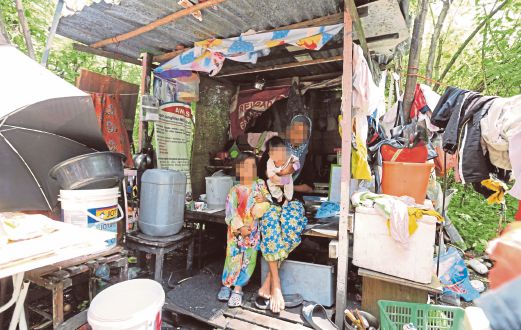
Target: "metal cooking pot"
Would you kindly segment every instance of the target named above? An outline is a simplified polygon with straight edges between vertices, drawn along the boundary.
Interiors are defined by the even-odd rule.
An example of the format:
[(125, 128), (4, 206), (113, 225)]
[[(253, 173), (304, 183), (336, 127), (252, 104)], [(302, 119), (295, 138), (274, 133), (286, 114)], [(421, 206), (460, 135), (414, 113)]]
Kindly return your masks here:
[(95, 153), (81, 155), (67, 160), (56, 165), (50, 170), (49, 174), (53, 179), (57, 180), (61, 188), (66, 190), (85, 189), (101, 189), (112, 188), (118, 185), (120, 181), (124, 176), (123, 162), (127, 159), (123, 154), (112, 152), (97, 152)]

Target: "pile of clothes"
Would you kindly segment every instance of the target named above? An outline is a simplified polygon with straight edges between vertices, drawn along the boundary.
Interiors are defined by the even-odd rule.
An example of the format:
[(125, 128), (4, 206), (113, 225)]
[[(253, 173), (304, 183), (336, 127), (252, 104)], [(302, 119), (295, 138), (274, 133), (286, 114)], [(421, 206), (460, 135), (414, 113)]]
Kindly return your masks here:
[[(443, 138), (443, 150), (450, 154), (456, 154), (458, 158), (457, 170), (462, 183), (471, 183), (477, 191), (488, 197), (494, 192), (481, 183), (492, 176), (508, 183), (512, 169), (518, 177), (521, 170), (521, 159), (514, 154), (509, 153), (509, 148), (515, 139), (521, 137), (521, 95), (508, 98), (503, 98), (491, 96), (484, 96), (478, 93), (453, 87), (449, 87), (442, 96), (432, 114), (430, 122), (444, 131)], [(521, 195), (513, 197), (521, 199)]]

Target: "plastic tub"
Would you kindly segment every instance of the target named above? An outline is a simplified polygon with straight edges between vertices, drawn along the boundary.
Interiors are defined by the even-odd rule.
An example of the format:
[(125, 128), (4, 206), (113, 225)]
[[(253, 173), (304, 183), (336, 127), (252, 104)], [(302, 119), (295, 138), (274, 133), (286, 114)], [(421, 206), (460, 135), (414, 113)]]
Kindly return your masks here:
[(89, 325), (95, 330), (110, 330), (114, 329), (125, 330), (152, 330), (161, 329), (161, 313), (165, 300), (165, 294), (161, 285), (153, 280), (145, 279), (136, 279), (119, 283), (107, 288), (94, 297), (90, 305), (87, 316)]
[(208, 209), (221, 209), (225, 207), (226, 201), (227, 196), (229, 192), (233, 185), (233, 178), (230, 176), (214, 176), (210, 177), (206, 177), (206, 190)]
[(382, 182), (381, 187), (384, 194), (401, 197), (402, 196), (409, 196), (414, 198), (417, 204), (423, 204), (425, 200), (430, 174), (435, 165), (431, 163), (413, 163), (391, 162), (387, 162), (383, 161), (382, 178)]
[(419, 330), (435, 329), (440, 330), (456, 330), (463, 329), (463, 323), (465, 311), (462, 308), (414, 303), (399, 302), (380, 300), (378, 304), (380, 311), (380, 329), (389, 330), (402, 330), (404, 325), (411, 323)]
[(82, 227), (96, 227), (97, 229), (114, 233), (114, 238), (106, 241), (108, 247), (116, 245), (117, 229), (117, 222), (123, 218), (124, 214), (122, 209), (118, 203), (119, 191), (119, 187), (114, 188), (85, 190), (60, 190), (60, 197), (62, 212), (62, 220), (67, 223)]

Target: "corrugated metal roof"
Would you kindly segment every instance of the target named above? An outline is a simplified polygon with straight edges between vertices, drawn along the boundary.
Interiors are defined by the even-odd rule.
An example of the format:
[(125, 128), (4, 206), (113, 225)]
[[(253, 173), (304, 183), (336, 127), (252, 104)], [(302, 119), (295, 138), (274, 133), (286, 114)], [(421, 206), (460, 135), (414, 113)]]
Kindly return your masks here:
[[(134, 38), (112, 45), (106, 46), (105, 50), (116, 52), (137, 58), (142, 52), (149, 52), (155, 55), (163, 53), (174, 49), (177, 44), (191, 46), (194, 42), (214, 37), (225, 38), (239, 35), (250, 29), (258, 31), (270, 29), (332, 14), (339, 12), (340, 0), (306, 0), (292, 1), (270, 0), (227, 0), (213, 8), (202, 10), (203, 21), (201, 22), (190, 16), (185, 17)], [(110, 4), (103, 2), (93, 4), (84, 8), (72, 16), (62, 17), (58, 29), (58, 34), (88, 45), (101, 40), (134, 30), (142, 26), (182, 9), (175, 0), (122, 0), (119, 5)]]

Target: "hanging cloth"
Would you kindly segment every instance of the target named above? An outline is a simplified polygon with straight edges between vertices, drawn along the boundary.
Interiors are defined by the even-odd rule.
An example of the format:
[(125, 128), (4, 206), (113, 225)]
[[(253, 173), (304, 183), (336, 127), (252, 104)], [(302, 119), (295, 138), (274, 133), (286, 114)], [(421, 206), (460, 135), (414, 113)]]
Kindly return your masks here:
[(103, 93), (91, 93), (91, 97), (93, 101), (94, 106), (99, 125), (106, 143), (110, 151), (114, 152), (118, 152), (126, 156), (125, 166), (132, 167), (133, 163), (130, 149), (130, 145), (126, 129), (123, 120), (124, 116), (118, 95), (107, 94)]

